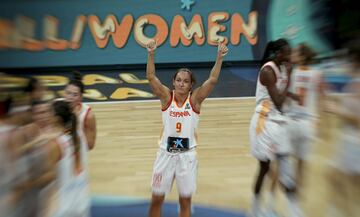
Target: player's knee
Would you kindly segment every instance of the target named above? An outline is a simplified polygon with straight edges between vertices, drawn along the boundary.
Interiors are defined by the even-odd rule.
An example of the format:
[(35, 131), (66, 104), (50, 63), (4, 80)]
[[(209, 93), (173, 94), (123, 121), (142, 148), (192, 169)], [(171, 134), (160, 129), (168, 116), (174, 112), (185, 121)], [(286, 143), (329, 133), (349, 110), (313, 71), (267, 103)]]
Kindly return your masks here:
[(161, 196), (157, 195), (152, 195), (151, 204), (151, 206), (161, 206), (165, 198), (165, 196), (163, 195), (159, 195)]
[(191, 207), (191, 197), (180, 197), (179, 200), (180, 208), (183, 209), (187, 209)]

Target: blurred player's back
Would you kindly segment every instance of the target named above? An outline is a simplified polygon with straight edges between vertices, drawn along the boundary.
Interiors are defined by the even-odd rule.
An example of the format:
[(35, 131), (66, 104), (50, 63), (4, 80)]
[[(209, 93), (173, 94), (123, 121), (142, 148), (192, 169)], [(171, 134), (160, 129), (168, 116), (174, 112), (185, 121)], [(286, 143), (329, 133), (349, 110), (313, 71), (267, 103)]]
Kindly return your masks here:
[(321, 90), (322, 76), (322, 72), (312, 67), (297, 67), (293, 72), (291, 81), (292, 81), (290, 88), (292, 93), (293, 92), (300, 96), (300, 101), (293, 101), (292, 99), (291, 106), (291, 113), (294, 115), (298, 115), (303, 117), (305, 116), (308, 118), (318, 118), (318, 110), (319, 94)]

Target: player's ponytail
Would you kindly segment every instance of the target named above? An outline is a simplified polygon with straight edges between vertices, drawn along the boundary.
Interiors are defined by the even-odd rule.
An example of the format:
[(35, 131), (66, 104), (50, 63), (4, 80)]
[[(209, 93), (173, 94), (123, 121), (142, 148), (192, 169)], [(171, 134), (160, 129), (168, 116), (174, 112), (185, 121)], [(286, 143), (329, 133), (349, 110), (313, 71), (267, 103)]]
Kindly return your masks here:
[(59, 117), (64, 128), (68, 131), (69, 131), (72, 137), (75, 154), (78, 157), (80, 149), (80, 144), (79, 139), (77, 133), (77, 118), (75, 114), (73, 113), (69, 103), (65, 101), (61, 100), (62, 101), (56, 101), (53, 103), (53, 107), (55, 115), (55, 116)]
[(74, 147), (76, 156), (80, 155), (79, 154), (80, 148), (80, 142), (77, 132), (77, 118), (75, 114), (73, 112), (71, 115), (71, 133), (73, 140)]

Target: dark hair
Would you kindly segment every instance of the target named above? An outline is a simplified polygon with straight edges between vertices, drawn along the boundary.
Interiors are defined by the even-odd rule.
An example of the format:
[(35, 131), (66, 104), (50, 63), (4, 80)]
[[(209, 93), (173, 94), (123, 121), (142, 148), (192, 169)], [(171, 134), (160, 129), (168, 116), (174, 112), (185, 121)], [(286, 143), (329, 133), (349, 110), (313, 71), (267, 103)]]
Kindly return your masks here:
[(82, 95), (84, 92), (84, 85), (82, 81), (82, 74), (81, 76), (80, 72), (76, 71), (73, 72), (74, 78), (67, 84), (69, 85), (73, 85), (79, 88)]
[(30, 77), (29, 81), (28, 81), (27, 85), (24, 89), (25, 94), (26, 93), (30, 93), (33, 92), (40, 83), (40, 81), (34, 77)]
[(265, 50), (262, 60), (261, 64), (263, 65), (264, 64), (267, 62), (275, 59), (277, 54), (285, 47), (290, 45), (286, 39), (282, 38), (279, 39), (275, 41), (272, 41), (268, 42), (268, 43)]
[(8, 95), (4, 99), (0, 100), (0, 117), (7, 116), (10, 111), (10, 109), (13, 103), (13, 101), (12, 97)]
[(299, 50), (300, 56), (304, 57), (305, 58), (304, 60), (305, 64), (309, 64), (313, 63), (314, 59), (316, 56), (317, 55), (316, 52), (315, 53), (311, 47), (310, 47), (305, 43), (300, 43), (299, 46)]
[(182, 71), (188, 72), (190, 75), (192, 85), (195, 85), (196, 83), (196, 79), (194, 75), (190, 69), (186, 68), (179, 68), (176, 72), (173, 77), (173, 80), (175, 80), (178, 73)]
[(58, 100), (53, 103), (54, 114), (61, 119), (62, 122), (64, 127), (71, 130), (71, 133), (75, 150), (75, 152), (77, 155), (80, 149), (79, 139), (77, 135), (77, 118), (75, 114), (73, 113), (69, 103), (63, 100)]

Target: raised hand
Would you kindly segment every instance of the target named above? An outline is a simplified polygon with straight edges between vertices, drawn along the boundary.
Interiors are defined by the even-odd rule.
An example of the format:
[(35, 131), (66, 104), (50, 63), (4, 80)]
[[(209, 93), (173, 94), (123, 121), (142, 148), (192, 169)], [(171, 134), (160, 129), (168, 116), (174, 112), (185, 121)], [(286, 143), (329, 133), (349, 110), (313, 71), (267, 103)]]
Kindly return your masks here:
[(228, 51), (228, 49), (226, 45), (219, 42), (218, 45), (218, 57), (225, 57), (223, 56), (227, 55)]
[(156, 42), (153, 38), (147, 45), (146, 43), (146, 48), (149, 53), (152, 54), (153, 54), (157, 47), (157, 40)]

